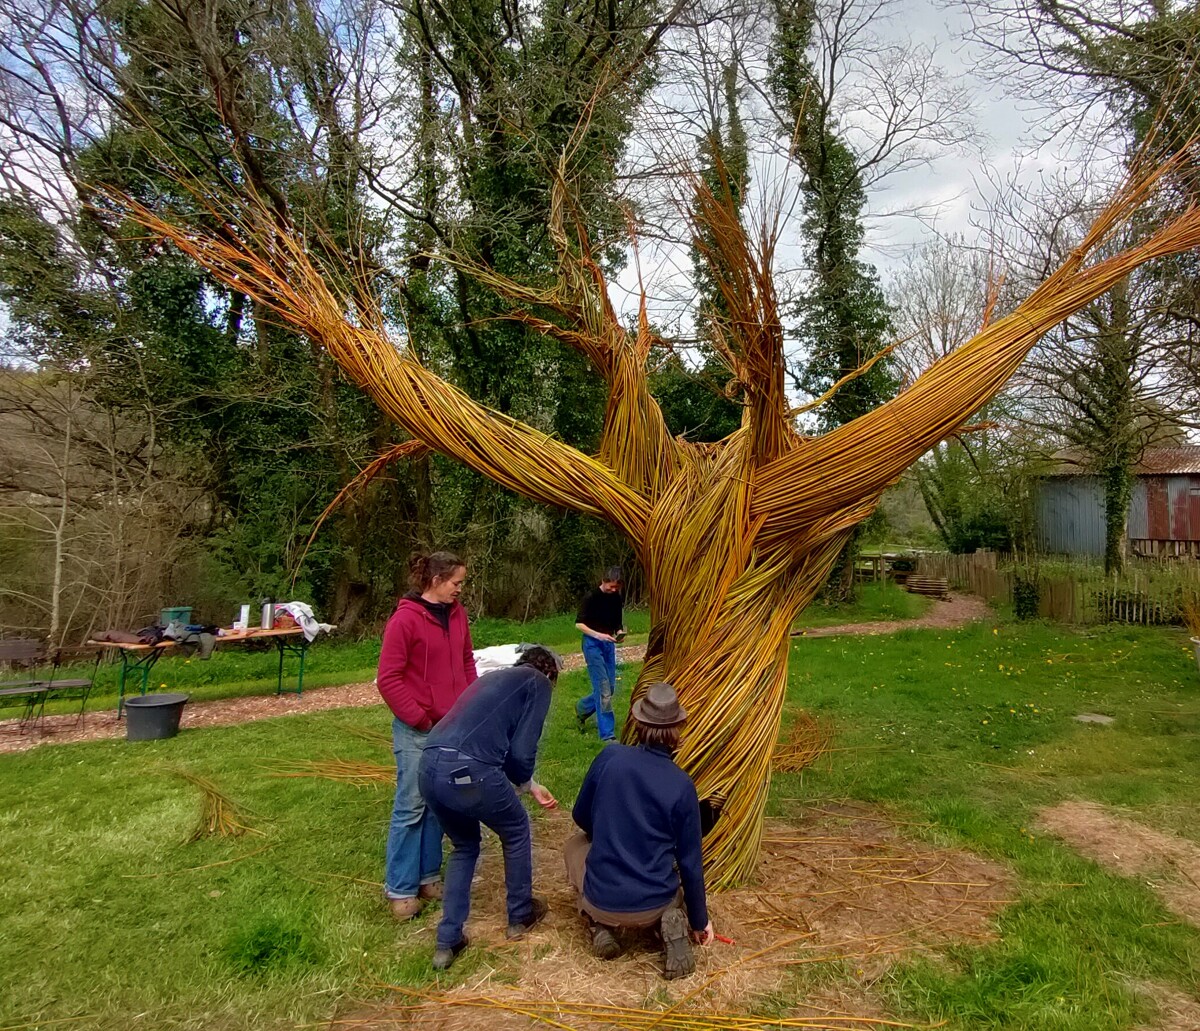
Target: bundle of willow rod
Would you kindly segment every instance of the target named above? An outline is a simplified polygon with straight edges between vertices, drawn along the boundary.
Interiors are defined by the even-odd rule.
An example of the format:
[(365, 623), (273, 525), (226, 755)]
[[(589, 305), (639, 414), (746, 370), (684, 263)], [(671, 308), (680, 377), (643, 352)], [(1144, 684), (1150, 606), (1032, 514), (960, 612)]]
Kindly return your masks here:
[(394, 784), (396, 777), (396, 767), (368, 762), (331, 759), (321, 760), (278, 761), (270, 765), (268, 776), (283, 778), (317, 778), (354, 784), (360, 786), (378, 783)]
[(426, 1012), (436, 1018), (442, 1007), (459, 1007), (509, 1013), (570, 1031), (579, 1026), (578, 1022), (631, 1031), (648, 1031), (658, 1028), (686, 1031), (765, 1031), (772, 1028), (814, 1031), (846, 1031), (850, 1029), (919, 1029), (940, 1027), (941, 1024), (916, 1024), (888, 1019), (836, 1014), (814, 1017), (769, 1017), (739, 1014), (674, 1010), (651, 1010), (598, 1003), (529, 999), (483, 995), (461, 995), (424, 992), (390, 984), (389, 990), (423, 1001), (406, 1007), (412, 1015)]
[(659, 678), (674, 683), (690, 716), (678, 760), (693, 777), (701, 796), (727, 798), (722, 818), (704, 842), (709, 883), (716, 888), (737, 883), (754, 872), (786, 685), (789, 631), (794, 618), (817, 592), (853, 527), (873, 511), (883, 491), (929, 448), (953, 433), (1001, 388), (1042, 333), (1101, 295), (1143, 262), (1200, 247), (1200, 211), (1193, 206), (1136, 245), (1087, 264), (1189, 158), (1181, 155), (1131, 176), (1068, 259), (1013, 312), (993, 321), (886, 405), (820, 437), (798, 433), (784, 385), (783, 335), (771, 269), (779, 218), (751, 237), (739, 222), (736, 208), (696, 180), (697, 229), (725, 310), (710, 328), (744, 406), (743, 425), (718, 444), (698, 444), (671, 437), (648, 385), (647, 358), (655, 342), (643, 303), (636, 332), (628, 332), (608, 298), (608, 287), (562, 177), (553, 189), (550, 234), (558, 249), (557, 283), (541, 288), (520, 283), (456, 254), (448, 259), (499, 294), (509, 306), (502, 316), (550, 336), (586, 355), (607, 383), (609, 395), (599, 455), (592, 457), (469, 398), (386, 337), (377, 313), (362, 313), (363, 297), (338, 291), (317, 267), (304, 236), (251, 194), (223, 201), (191, 183), (197, 208), (222, 232), (176, 224), (128, 198), (118, 198), (132, 218), (198, 262), (219, 280), (319, 343), (412, 438), (531, 499), (608, 520), (629, 539), (645, 572), (653, 617), (646, 658), (634, 695)]
[(828, 751), (832, 735), (832, 726), (818, 720), (810, 714), (804, 711), (797, 713), (785, 741), (780, 743), (775, 750), (772, 766), (775, 771), (789, 773), (800, 772), (810, 766), (822, 755)]
[(202, 809), (200, 821), (188, 841), (196, 841), (209, 836), (238, 837), (247, 834), (258, 835), (262, 833), (251, 826), (241, 808), (211, 780), (184, 769), (175, 769), (176, 774), (199, 788), (202, 793)]
[(1189, 634), (1194, 638), (1200, 638), (1200, 593), (1192, 590), (1186, 593), (1181, 603), (1181, 618)]

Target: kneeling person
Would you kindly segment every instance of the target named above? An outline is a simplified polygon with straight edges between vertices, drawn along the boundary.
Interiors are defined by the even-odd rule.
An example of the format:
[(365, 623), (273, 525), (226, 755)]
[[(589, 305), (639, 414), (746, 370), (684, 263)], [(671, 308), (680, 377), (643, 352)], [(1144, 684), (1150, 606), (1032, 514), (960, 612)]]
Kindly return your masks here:
[(701, 819), (696, 790), (690, 778), (673, 761), (686, 716), (670, 683), (653, 684), (631, 709), (639, 744), (635, 747), (612, 744), (598, 755), (585, 777), (572, 816), (581, 830), (564, 847), (568, 878), (579, 895), (579, 909), (590, 926), (594, 953), (611, 959), (621, 951), (612, 930), (659, 927), (665, 947), (665, 976), (669, 979), (690, 975), (695, 965), (689, 938), (707, 946), (714, 935), (707, 913), (701, 854)]
[(532, 780), (538, 744), (560, 666), (556, 655), (542, 646), (525, 648), (515, 667), (488, 672), (473, 682), (426, 738), (419, 768), (419, 790), (454, 847), (445, 871), (443, 913), (437, 929), (433, 968), (445, 970), (468, 943), (463, 929), (469, 914), (471, 885), (480, 849), (481, 823), (491, 828), (500, 837), (504, 859), (509, 939), (521, 936), (545, 916), (548, 906), (532, 894), (532, 855), (530, 822), (517, 793), (528, 790), (542, 807), (554, 808), (557, 804), (550, 792)]

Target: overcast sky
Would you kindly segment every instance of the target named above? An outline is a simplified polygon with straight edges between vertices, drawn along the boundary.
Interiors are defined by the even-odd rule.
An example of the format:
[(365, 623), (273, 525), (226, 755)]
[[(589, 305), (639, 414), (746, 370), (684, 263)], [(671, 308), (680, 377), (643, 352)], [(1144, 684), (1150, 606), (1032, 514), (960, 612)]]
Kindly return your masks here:
[[(1069, 139), (1042, 143), (1049, 114), (1025, 98), (1011, 94), (979, 72), (988, 54), (981, 45), (963, 38), (971, 23), (963, 8), (929, 0), (898, 0), (885, 31), (890, 39), (931, 47), (947, 83), (963, 87), (970, 92), (969, 116), (978, 137), (966, 146), (943, 150), (927, 165), (896, 173), (870, 192), (866, 259), (877, 266), (885, 283), (912, 251), (928, 240), (959, 234), (975, 240), (998, 187), (1016, 178), (1027, 185), (1071, 166), (1080, 159)], [(654, 313), (664, 325), (677, 320), (685, 333), (692, 296), (688, 283), (691, 259), (685, 247), (664, 248), (642, 241), (642, 272)], [(804, 265), (797, 232), (784, 232), (776, 262), (782, 277)], [(615, 300), (628, 312), (636, 311), (638, 280), (632, 264), (614, 283)], [(782, 181), (780, 158), (759, 156), (754, 163), (755, 188)], [(792, 175), (791, 199), (796, 196)]]

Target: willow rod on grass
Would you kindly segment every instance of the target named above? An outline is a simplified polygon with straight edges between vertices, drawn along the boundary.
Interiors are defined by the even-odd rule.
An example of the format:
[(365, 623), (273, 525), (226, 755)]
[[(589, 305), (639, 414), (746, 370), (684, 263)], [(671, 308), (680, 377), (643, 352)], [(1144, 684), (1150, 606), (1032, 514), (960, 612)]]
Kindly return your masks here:
[(1039, 337), (1147, 261), (1200, 247), (1200, 213), (1193, 206), (1135, 246), (1088, 264), (1184, 161), (1182, 156), (1129, 178), (1070, 257), (1018, 307), (941, 360), (890, 403), (821, 437), (798, 434), (785, 392), (781, 326), (771, 270), (777, 224), (752, 237), (743, 230), (731, 205), (697, 181), (697, 230), (728, 310), (712, 334), (745, 402), (742, 426), (718, 444), (699, 445), (671, 437), (648, 386), (646, 362), (655, 341), (643, 304), (637, 330), (626, 331), (613, 307), (583, 224), (571, 207), (564, 168), (553, 191), (550, 232), (558, 251), (558, 280), (552, 288), (529, 287), (460, 256), (447, 257), (512, 304), (505, 315), (586, 354), (608, 386), (609, 396), (599, 454), (591, 457), (476, 402), (420, 364), (414, 352), (389, 340), (369, 311), (353, 322), (355, 303), (316, 267), (302, 234), (249, 194), (232, 206), (189, 184), (201, 210), (222, 232), (179, 224), (126, 198), (125, 209), (148, 230), (170, 241), (221, 280), (320, 344), (412, 438), (534, 500), (607, 519), (629, 539), (645, 571), (652, 612), (650, 640), (635, 695), (654, 679), (674, 682), (691, 716), (679, 758), (704, 797), (724, 796), (724, 815), (704, 844), (710, 883), (721, 887), (744, 879), (755, 867), (786, 682), (789, 628), (820, 586), (853, 527), (873, 511), (885, 489), (926, 450), (954, 432), (1004, 384)]
[(425, 1013), (438, 1018), (443, 1015), (441, 1007), (457, 1007), (516, 1014), (567, 1031), (575, 1031), (580, 1020), (588, 1025), (640, 1031), (676, 1028), (686, 1031), (760, 1031), (771, 1028), (817, 1031), (837, 1031), (841, 1029), (929, 1029), (941, 1027), (943, 1023), (916, 1024), (883, 1018), (841, 1014), (806, 1017), (774, 1017), (714, 1012), (700, 1012), (676, 1010), (652, 1010), (608, 1004), (519, 998), (490, 995), (465, 995), (425, 992), (396, 985), (386, 985), (395, 993), (421, 1000), (421, 1003), (399, 1007), (415, 1015)]

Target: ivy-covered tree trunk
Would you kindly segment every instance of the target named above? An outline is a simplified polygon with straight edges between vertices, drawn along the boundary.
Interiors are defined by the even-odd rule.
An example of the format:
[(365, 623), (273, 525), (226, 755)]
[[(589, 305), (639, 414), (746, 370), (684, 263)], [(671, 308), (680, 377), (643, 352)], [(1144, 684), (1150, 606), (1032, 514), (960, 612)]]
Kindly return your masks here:
[(1104, 562), (1106, 575), (1117, 575), (1124, 571), (1126, 559), (1126, 548), (1129, 504), (1132, 498), (1135, 479), (1130, 465), (1118, 461), (1103, 471), (1105, 522), (1105, 549)]
[[(809, 57), (818, 12), (811, 0), (775, 0), (776, 27), (772, 51), (771, 83), (774, 95), (790, 119), (785, 128), (792, 137), (792, 153), (803, 173), (804, 229), (811, 279), (796, 308), (800, 337), (807, 355), (796, 386), (815, 396), (822, 396), (838, 382), (846, 381), (821, 408), (821, 425), (827, 429), (843, 425), (877, 407), (894, 394), (898, 384), (885, 359), (878, 361), (890, 324), (889, 311), (874, 268), (860, 259), (865, 234), (862, 218), (867, 199), (856, 155), (838, 135), (836, 121)], [(860, 532), (856, 529), (847, 539), (830, 586), (840, 601), (852, 601), (856, 592), (856, 560), (861, 547)], [(838, 76), (835, 54), (830, 56), (830, 76)]]
[(1105, 506), (1105, 572), (1109, 575), (1121, 573), (1125, 569), (1128, 510), (1134, 487), (1134, 465), (1141, 449), (1138, 435), (1146, 428), (1139, 427), (1133, 371), (1136, 360), (1136, 348), (1131, 336), (1128, 280), (1122, 280), (1109, 293), (1109, 319), (1100, 334), (1098, 375), (1092, 387), (1094, 403), (1091, 408), (1093, 428), (1099, 435), (1094, 442), (1102, 468)]

